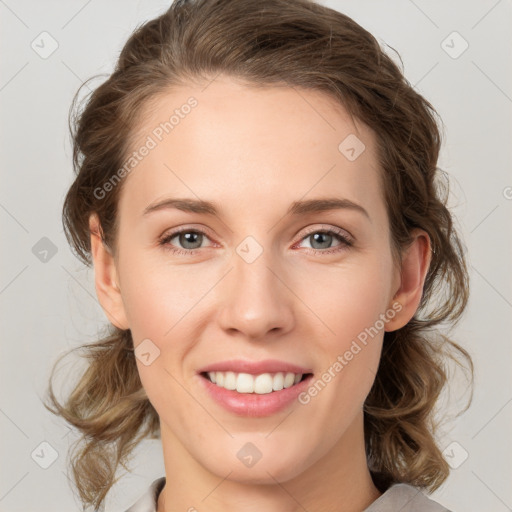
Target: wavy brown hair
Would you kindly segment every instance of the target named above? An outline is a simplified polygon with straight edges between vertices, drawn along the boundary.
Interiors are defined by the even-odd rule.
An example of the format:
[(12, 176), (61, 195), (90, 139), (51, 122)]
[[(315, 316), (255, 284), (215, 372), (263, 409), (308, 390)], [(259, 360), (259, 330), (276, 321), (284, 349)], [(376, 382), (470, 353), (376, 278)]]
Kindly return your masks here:
[[(281, 85), (324, 92), (344, 106), (351, 115), (368, 125), (375, 134), (395, 259), (399, 263), (401, 251), (411, 242), (411, 231), (416, 227), (424, 229), (431, 238), (432, 256), (419, 309), (409, 324), (394, 332), (385, 332), (379, 369), (364, 408), (365, 443), (371, 476), (382, 493), (393, 483), (405, 482), (433, 492), (446, 480), (450, 470), (436, 442), (435, 406), (449, 376), (446, 364), (449, 358), (470, 374), (473, 385), (473, 366), (470, 354), (441, 331), (456, 324), (466, 306), (469, 289), (464, 247), (458, 236), (447, 203), (448, 188), (445, 173), (436, 166), (442, 141), (436, 111), (405, 78), (400, 68), (383, 50), (375, 38), (348, 16), (308, 0), (178, 0), (160, 16), (139, 26), (124, 45), (112, 74), (81, 103), (77, 99), (81, 89), (76, 92), (70, 113), (75, 178), (63, 202), (63, 228), (74, 253), (87, 265), (91, 265), (89, 217), (93, 212), (99, 216), (102, 238), (116, 255), (117, 203), (124, 181), (104, 194), (97, 192), (123, 165), (137, 134), (138, 121), (151, 101), (174, 86), (212, 80), (221, 73), (253, 85)], [(103, 339), (73, 349), (83, 351), (87, 366), (64, 401), (58, 401), (51, 386), (57, 361), (51, 374), (46, 407), (78, 429), (82, 435), (74, 447), (70, 464), (83, 507), (103, 508), (107, 492), (116, 481), (118, 465), (125, 467), (133, 448), (145, 437), (159, 437), (159, 418), (143, 390), (137, 371), (130, 331), (111, 326)]]

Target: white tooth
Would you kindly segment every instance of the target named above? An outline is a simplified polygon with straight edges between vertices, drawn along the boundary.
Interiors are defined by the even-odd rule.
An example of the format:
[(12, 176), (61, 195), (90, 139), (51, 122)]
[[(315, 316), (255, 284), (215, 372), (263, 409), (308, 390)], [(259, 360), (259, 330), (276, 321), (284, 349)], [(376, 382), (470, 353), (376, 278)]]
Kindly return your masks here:
[(240, 393), (250, 393), (254, 392), (254, 379), (252, 375), (245, 373), (240, 373), (237, 377), (236, 387), (236, 391)]
[(273, 379), (273, 390), (276, 391), (282, 390), (284, 386), (284, 376), (282, 372), (276, 373)]
[(224, 388), (225, 388), (229, 390), (235, 390), (236, 388), (236, 374), (230, 371), (225, 373), (224, 382)]
[(257, 376), (254, 380), (254, 392), (258, 394), (262, 394), (271, 393), (273, 388), (272, 387), (273, 381), (272, 377), (269, 373), (265, 373)]
[(289, 373), (291, 372), (287, 373), (286, 374), (284, 380), (284, 388), (287, 388), (292, 386), (294, 382), (294, 377), (295, 377), (294, 373)]
[(235, 390), (240, 393), (250, 393), (265, 394), (281, 390), (292, 386), (300, 381), (303, 375), (290, 372), (287, 373), (279, 372), (274, 375), (267, 373), (256, 376), (251, 374), (243, 373), (238, 374), (230, 371), (228, 372), (209, 372), (208, 375), (211, 381), (220, 387), (230, 390)]

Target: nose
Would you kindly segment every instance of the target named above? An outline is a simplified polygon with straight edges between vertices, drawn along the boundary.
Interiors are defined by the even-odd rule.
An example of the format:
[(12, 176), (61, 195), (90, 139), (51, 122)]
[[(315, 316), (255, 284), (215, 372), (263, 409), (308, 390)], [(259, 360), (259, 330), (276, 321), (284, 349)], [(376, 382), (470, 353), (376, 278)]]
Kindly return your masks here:
[(258, 258), (250, 264), (236, 253), (233, 256), (233, 268), (222, 282), (221, 289), (218, 290), (220, 306), (218, 312), (218, 317), (221, 328), (230, 335), (238, 333), (251, 340), (261, 340), (280, 336), (293, 329), (295, 318), (295, 304), (296, 298), (287, 285), (285, 271), (272, 258), (270, 252), (264, 250)]

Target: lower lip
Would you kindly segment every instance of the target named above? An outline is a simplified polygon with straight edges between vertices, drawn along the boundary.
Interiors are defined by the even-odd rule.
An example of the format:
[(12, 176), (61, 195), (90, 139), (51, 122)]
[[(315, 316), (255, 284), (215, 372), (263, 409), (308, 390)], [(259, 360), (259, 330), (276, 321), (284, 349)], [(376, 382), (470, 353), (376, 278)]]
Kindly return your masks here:
[(229, 411), (242, 416), (253, 417), (260, 417), (272, 415), (287, 408), (298, 396), (302, 392), (308, 387), (313, 376), (311, 373), (305, 379), (291, 387), (265, 394), (249, 393), (238, 393), (237, 391), (225, 389), (214, 384), (207, 378), (201, 375), (199, 377), (211, 397), (219, 404)]

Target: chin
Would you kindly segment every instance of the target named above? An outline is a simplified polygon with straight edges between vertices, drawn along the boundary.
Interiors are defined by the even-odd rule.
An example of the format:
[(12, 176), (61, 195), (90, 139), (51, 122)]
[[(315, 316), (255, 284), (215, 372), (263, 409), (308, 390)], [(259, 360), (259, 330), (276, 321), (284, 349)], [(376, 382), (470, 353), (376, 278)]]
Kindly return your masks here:
[[(278, 449), (274, 450), (266, 456), (264, 452), (256, 462), (255, 459), (247, 461), (247, 466), (243, 461), (243, 451), (239, 458), (235, 452), (235, 459), (225, 460), (220, 463), (213, 466), (209, 464), (205, 466), (211, 472), (223, 478), (241, 483), (264, 484), (275, 484), (277, 479), (278, 482), (285, 482), (292, 479), (303, 472), (306, 468), (307, 464), (303, 457), (299, 456), (301, 450), (298, 446), (294, 451), (296, 456), (284, 453)], [(245, 453), (249, 453), (251, 449), (247, 445)], [(241, 452), (237, 449), (237, 453)]]
[(269, 484), (274, 485), (278, 482), (283, 483), (292, 479), (302, 472), (302, 470), (296, 466), (285, 468), (281, 468), (278, 466), (270, 465), (262, 466), (257, 469), (256, 467), (248, 468), (242, 468), (238, 467), (229, 469), (226, 467), (226, 473), (220, 474), (218, 476), (223, 478), (229, 473), (227, 480), (235, 481), (239, 483), (265, 485)]

